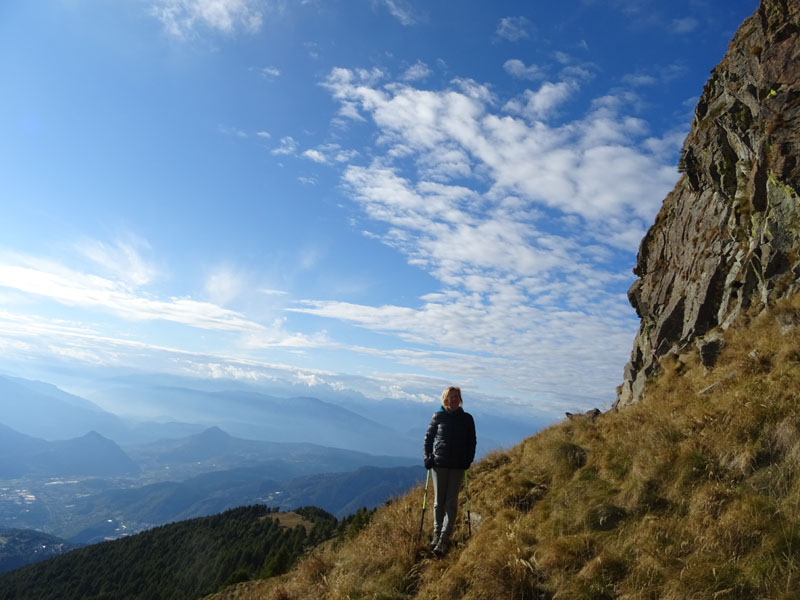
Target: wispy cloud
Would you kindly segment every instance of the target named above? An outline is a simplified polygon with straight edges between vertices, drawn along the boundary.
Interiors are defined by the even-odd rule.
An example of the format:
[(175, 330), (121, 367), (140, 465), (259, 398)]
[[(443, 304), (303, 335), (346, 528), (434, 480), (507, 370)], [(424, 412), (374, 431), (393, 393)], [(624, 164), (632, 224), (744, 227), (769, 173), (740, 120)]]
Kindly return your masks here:
[(213, 303), (217, 305), (225, 305), (230, 303), (242, 295), (248, 288), (247, 277), (238, 270), (230, 265), (223, 264), (216, 266), (210, 270), (205, 279), (204, 288), (207, 298)]
[(516, 42), (530, 37), (531, 22), (525, 17), (520, 16), (518, 17), (506, 17), (500, 20), (496, 29), (496, 33), (499, 37), (509, 41)]
[(281, 70), (274, 66), (269, 66), (263, 68), (259, 71), (262, 78), (269, 80), (273, 80), (281, 75)]
[(687, 34), (696, 30), (700, 24), (694, 17), (685, 17), (687, 18), (673, 19), (671, 23), (671, 31), (677, 34)]
[(218, 126), (218, 130), (222, 135), (240, 138), (244, 139), (250, 136), (246, 132), (238, 128), (220, 125)]
[(297, 141), (293, 137), (289, 136), (284, 136), (286, 137), (281, 138), (279, 146), (271, 151), (273, 155), (292, 155), (296, 153), (298, 145)]
[(146, 321), (155, 320), (168, 321), (202, 329), (232, 331), (248, 331), (262, 327), (238, 313), (208, 302), (197, 301), (190, 298), (176, 298), (160, 299), (137, 293), (124, 282), (73, 270), (56, 263), (30, 257), (20, 257), (16, 264), (0, 263), (0, 285), (32, 296), (51, 300), (66, 306), (99, 309), (131, 321)]
[(419, 19), (419, 17), (414, 10), (411, 5), (407, 0), (377, 0), (378, 3), (386, 7), (392, 16), (403, 25), (408, 26), (416, 24)]
[(158, 269), (149, 261), (142, 256), (151, 250), (148, 242), (132, 234), (126, 234), (123, 238), (111, 243), (105, 243), (98, 240), (84, 239), (76, 245), (78, 252), (87, 258), (104, 272), (128, 287), (135, 288), (149, 284), (157, 277)]
[(639, 87), (650, 86), (654, 85), (658, 83), (658, 79), (652, 75), (644, 74), (629, 74), (624, 77), (623, 81), (627, 84), (634, 87)]
[(179, 38), (185, 38), (192, 35), (201, 27), (228, 34), (240, 29), (250, 33), (256, 33), (262, 26), (265, 8), (263, 0), (152, 0), (151, 14), (161, 22), (168, 33)]

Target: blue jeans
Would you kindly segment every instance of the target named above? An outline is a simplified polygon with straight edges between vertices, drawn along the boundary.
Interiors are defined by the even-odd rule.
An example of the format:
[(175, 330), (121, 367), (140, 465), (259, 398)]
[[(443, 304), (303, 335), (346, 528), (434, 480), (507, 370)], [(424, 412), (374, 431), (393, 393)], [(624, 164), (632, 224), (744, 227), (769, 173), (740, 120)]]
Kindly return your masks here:
[(431, 470), (435, 494), (434, 507), (434, 536), (447, 540), (456, 520), (459, 493), (465, 470), (440, 467), (433, 467)]

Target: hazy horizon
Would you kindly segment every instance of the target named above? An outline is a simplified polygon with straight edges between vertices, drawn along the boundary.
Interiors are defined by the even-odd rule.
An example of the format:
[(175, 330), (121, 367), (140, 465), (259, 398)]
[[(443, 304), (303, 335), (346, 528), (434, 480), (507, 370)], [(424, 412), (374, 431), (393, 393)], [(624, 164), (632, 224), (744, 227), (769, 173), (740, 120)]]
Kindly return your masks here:
[(460, 384), (466, 399), (505, 414), (556, 419), (566, 411), (611, 407), (639, 322), (626, 297), (639, 242), (677, 178), (678, 156), (698, 95), (739, 24), (757, 7), (755, 0), (658, 3), (654, 0), (577, 0), (570, 4), (460, 2), (432, 4), (420, 1), (204, 0), (10, 2), (0, 9), (0, 72), (6, 85), (0, 103), (3, 220), (0, 224), (0, 371), (51, 374), (69, 389), (79, 390), (80, 380), (123, 373), (157, 373), (303, 387), (310, 396), (329, 393), (434, 403), (445, 385)]

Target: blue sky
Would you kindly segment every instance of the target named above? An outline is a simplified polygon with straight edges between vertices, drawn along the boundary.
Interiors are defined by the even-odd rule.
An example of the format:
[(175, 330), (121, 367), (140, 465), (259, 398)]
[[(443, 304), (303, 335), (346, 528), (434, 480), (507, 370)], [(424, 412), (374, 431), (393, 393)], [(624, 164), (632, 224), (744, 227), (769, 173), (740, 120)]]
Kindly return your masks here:
[(434, 399), (445, 384), (460, 384), (466, 395), (545, 414), (611, 404), (639, 322), (626, 298), (639, 241), (677, 178), (677, 159), (699, 92), (741, 21), (756, 9), (756, 0), (568, 0), (564, 2), (353, 0), (13, 0), (0, 5), (0, 369), (10, 372), (34, 365), (112, 373), (123, 369), (261, 381), (283, 381), (357, 391), (373, 398)]

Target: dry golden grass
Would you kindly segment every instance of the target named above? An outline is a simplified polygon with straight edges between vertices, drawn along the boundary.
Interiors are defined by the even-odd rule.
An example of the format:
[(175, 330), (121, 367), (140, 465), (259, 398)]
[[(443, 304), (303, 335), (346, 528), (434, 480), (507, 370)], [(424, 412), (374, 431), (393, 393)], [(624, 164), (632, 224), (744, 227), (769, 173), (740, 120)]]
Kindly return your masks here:
[(284, 512), (280, 513), (271, 513), (260, 518), (263, 519), (272, 519), (278, 522), (283, 529), (294, 529), (296, 526), (301, 525), (305, 528), (307, 532), (310, 532), (313, 527), (313, 523), (309, 522), (300, 515), (293, 512)]
[[(714, 369), (704, 368), (694, 347), (665, 361), (660, 375), (648, 384), (645, 400), (623, 411), (606, 413), (593, 422), (573, 420), (549, 427), (510, 450), (490, 454), (470, 470), (471, 508), (482, 520), (469, 539), (463, 523), (455, 532), (453, 549), (442, 559), (432, 560), (417, 541), (422, 495), (421, 488), (378, 510), (370, 526), (338, 548), (328, 545), (314, 550), (288, 575), (245, 588), (255, 596), (226, 596), (246, 600), (257, 597), (272, 600), (531, 599), (607, 599), (644, 600), (796, 598), (800, 583), (800, 327), (800, 297), (795, 297), (725, 333), (726, 345)], [(697, 394), (713, 383), (719, 384), (705, 394)], [(431, 524), (426, 514), (426, 537)]]

